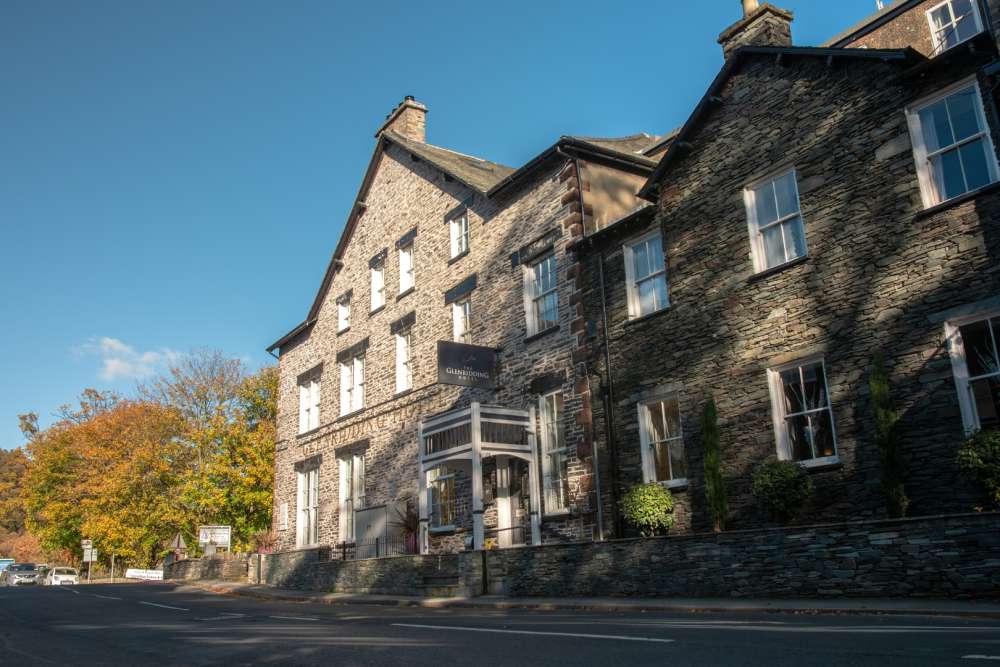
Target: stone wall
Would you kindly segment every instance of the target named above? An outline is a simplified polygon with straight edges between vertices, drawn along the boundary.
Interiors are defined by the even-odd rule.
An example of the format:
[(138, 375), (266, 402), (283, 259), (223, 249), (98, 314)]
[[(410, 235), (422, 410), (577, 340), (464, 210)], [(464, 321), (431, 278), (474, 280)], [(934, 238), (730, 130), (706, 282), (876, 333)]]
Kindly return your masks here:
[(350, 561), (330, 560), (331, 551), (325, 548), (296, 550), (258, 556), (260, 563), (251, 562), (249, 581), (283, 588), (357, 594), (432, 595), (445, 590), (446, 594), (475, 595), (481, 589), (462, 584), (472, 581), (474, 586), (481, 586), (481, 557), (479, 553), (391, 557)]
[(644, 596), (781, 598), (786, 597), (893, 597), (1000, 598), (1000, 512), (916, 519), (892, 520), (612, 541), (601, 543), (551, 545), (486, 552), (491, 591), (514, 596)]
[[(941, 314), (957, 307), (976, 307), (1000, 293), (1000, 190), (987, 188), (969, 198), (924, 211), (904, 110), (908, 104), (969, 76), (974, 60), (935, 70), (917, 84), (901, 80), (901, 66), (861, 58), (747, 57), (718, 93), (719, 101), (688, 140), (690, 152), (673, 163), (663, 184), (657, 219), (603, 234), (585, 266), (587, 319), (601, 323), (600, 261), (606, 283), (609, 348), (614, 387), (613, 422), (621, 493), (642, 480), (637, 403), (673, 394), (679, 398), (689, 486), (675, 493), (680, 508), (676, 530), (703, 531), (712, 525), (706, 506), (699, 416), (710, 396), (718, 403), (723, 471), (730, 497), (730, 528), (743, 529), (769, 525), (749, 492), (754, 467), (778, 454), (768, 378), (769, 369), (800, 360), (823, 358), (836, 432), (836, 464), (810, 470), (817, 490), (797, 521), (805, 523), (885, 518), (885, 503), (879, 488), (881, 470), (868, 391), (868, 373), (877, 354), (885, 354), (894, 397), (901, 413), (900, 434), (912, 515), (966, 512), (978, 504), (977, 490), (959, 474), (954, 457), (965, 436)], [(795, 168), (808, 255), (769, 272), (753, 274), (744, 193), (747, 184), (789, 168)], [(669, 307), (642, 319), (628, 320), (622, 243), (657, 228), (663, 236), (670, 296)], [(609, 411), (595, 400), (595, 432), (603, 438)], [(594, 363), (605, 369), (602, 334), (593, 327)]]
[(227, 558), (213, 557), (208, 557), (197, 559), (187, 559), (174, 562), (164, 567), (164, 580), (209, 580), (246, 581), (248, 577), (248, 559), (244, 557), (231, 557)]

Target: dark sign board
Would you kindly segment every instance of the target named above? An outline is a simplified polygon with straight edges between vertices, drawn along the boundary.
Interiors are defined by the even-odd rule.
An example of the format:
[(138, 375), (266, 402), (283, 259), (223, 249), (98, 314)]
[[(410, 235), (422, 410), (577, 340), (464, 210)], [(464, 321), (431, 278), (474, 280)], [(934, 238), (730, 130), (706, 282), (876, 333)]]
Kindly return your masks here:
[(448, 341), (437, 341), (438, 363), (438, 383), (491, 389), (496, 387), (497, 373), (497, 357), (496, 350), (492, 348), (465, 344)]

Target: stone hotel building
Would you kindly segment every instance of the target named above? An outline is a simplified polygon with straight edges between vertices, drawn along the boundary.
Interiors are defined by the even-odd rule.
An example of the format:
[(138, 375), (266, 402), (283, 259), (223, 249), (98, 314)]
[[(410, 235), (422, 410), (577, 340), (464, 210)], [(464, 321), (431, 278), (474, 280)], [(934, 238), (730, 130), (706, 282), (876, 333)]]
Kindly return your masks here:
[(885, 516), (867, 383), (874, 356), (884, 354), (898, 407), (912, 515), (968, 510), (975, 492), (954, 467), (955, 451), (967, 432), (1000, 425), (1000, 171), (997, 166), (998, 2), (973, 0), (898, 0), (818, 48), (792, 45), (792, 14), (772, 5), (743, 0), (743, 18), (721, 34), (723, 67), (683, 126), (671, 132), (610, 138), (564, 136), (520, 168), (503, 166), (427, 143), (427, 106), (408, 97), (384, 120), (341, 237), (306, 319), (270, 347), (280, 355), (280, 390), (274, 521), (281, 550), (323, 545), (355, 548), (355, 556), (497, 548), (561, 541), (598, 540), (629, 534), (618, 509), (621, 494), (640, 482), (659, 482), (672, 489), (680, 532), (709, 530), (698, 416), (709, 397), (718, 404), (722, 457), (734, 528), (766, 525), (749, 492), (751, 470), (770, 457), (798, 461), (812, 476), (817, 490), (800, 520), (814, 522)]

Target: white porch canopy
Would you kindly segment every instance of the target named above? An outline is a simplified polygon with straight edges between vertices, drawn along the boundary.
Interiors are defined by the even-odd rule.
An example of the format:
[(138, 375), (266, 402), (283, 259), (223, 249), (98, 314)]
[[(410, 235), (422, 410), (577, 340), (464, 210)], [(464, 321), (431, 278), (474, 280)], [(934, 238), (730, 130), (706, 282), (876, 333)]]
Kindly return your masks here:
[[(535, 409), (519, 410), (472, 403), (470, 407), (434, 416), (421, 421), (419, 428), (419, 491), (420, 553), (427, 553), (429, 533), (429, 504), (428, 473), (449, 462), (469, 462), (471, 471), (473, 530), (473, 548), (480, 551), (484, 546), (482, 460), (490, 456), (515, 458), (527, 462), (529, 473), (529, 487), (531, 544), (541, 544), (540, 523), (540, 494), (538, 470), (536, 463)], [(500, 525), (501, 530), (511, 527)]]

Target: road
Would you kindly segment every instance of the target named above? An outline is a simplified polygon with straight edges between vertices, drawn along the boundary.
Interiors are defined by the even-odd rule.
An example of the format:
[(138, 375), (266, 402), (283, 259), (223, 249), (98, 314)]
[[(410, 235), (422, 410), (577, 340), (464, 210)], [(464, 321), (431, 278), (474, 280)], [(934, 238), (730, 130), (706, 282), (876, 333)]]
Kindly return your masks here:
[(163, 583), (66, 587), (0, 588), (0, 665), (225, 665), (248, 664), (285, 665), (574, 665), (599, 664), (617, 667), (628, 665), (847, 665), (1000, 665), (1000, 622), (988, 619), (899, 616), (819, 616), (788, 614), (717, 614), (549, 612), (513, 610), (431, 609), (357, 605), (333, 606), (224, 596), (188, 586)]

